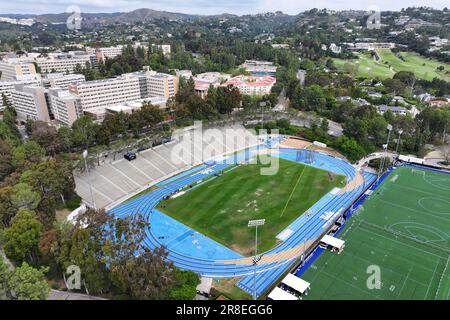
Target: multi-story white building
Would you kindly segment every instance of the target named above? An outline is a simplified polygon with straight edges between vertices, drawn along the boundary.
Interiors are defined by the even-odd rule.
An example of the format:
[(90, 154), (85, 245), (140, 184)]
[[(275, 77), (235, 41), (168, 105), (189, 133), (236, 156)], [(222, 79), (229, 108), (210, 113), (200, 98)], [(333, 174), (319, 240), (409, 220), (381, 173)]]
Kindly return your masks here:
[(157, 106), (162, 109), (166, 108), (167, 104), (167, 98), (163, 97), (151, 97), (149, 98), (126, 102), (104, 108), (94, 108), (84, 112), (85, 114), (90, 116), (95, 122), (100, 123), (104, 120), (107, 114), (116, 114), (121, 112), (125, 113), (130, 114), (141, 109), (144, 104), (148, 103), (154, 106)]
[(161, 50), (164, 56), (167, 56), (171, 54), (171, 46), (169, 45), (164, 45), (152, 44), (152, 47), (157, 50)]
[(81, 74), (71, 74), (55, 73), (51, 73), (49, 74), (48, 74), (42, 79), (42, 83), (45, 88), (55, 88), (68, 89), (69, 84), (74, 84), (78, 83), (85, 82), (85, 76)]
[(198, 74), (195, 78), (194, 76), (195, 86), (195, 93), (202, 98), (206, 97), (210, 86), (217, 87), (223, 82), (226, 81), (231, 78), (231, 74), (224, 74), (217, 72), (207, 72), (209, 73)]
[(241, 75), (232, 78), (221, 85), (224, 86), (233, 86), (239, 89), (240, 93), (243, 94), (260, 96), (270, 94), (271, 90), (273, 86), (276, 82), (276, 78), (269, 76), (249, 76)]
[(10, 59), (8, 60), (0, 61), (0, 71), (1, 75), (0, 80), (3, 81), (15, 81), (19, 78), (23, 76), (36, 75), (36, 71), (35, 66), (32, 62), (21, 61), (16, 59)]
[(335, 43), (331, 43), (329, 47), (329, 50), (336, 54), (340, 54), (342, 52), (342, 48), (341, 46), (337, 46)]
[(178, 91), (179, 85), (179, 77), (168, 74), (162, 73), (158, 73), (145, 68), (144, 71), (127, 74), (127, 76), (133, 77), (139, 79), (139, 85), (141, 93), (141, 98), (143, 99), (151, 97), (156, 97), (158, 96), (168, 98), (175, 96)]
[(189, 79), (193, 77), (192, 71), (190, 70), (176, 70), (176, 76), (180, 78), (182, 77), (186, 79)]
[(177, 94), (179, 87), (179, 78), (175, 76), (168, 74), (161, 73), (157, 73), (153, 71), (146, 72), (147, 82), (147, 87), (148, 97), (162, 96), (168, 98), (175, 96)]
[(40, 86), (41, 84), (41, 79), (39, 75), (34, 75), (32, 76), (24, 76), (20, 78), (23, 80), (17, 81), (0, 81), (0, 111), (4, 109), (2, 96), (3, 97), (4, 94), (11, 103), (12, 103), (11, 98), (11, 92), (15, 89), (15, 85), (19, 85), (21, 84), (27, 86)]
[(99, 61), (105, 61), (108, 57), (108, 59), (112, 59), (122, 54), (124, 46), (122, 45), (118, 45), (116, 46), (106, 47), (94, 48), (90, 47), (86, 48), (86, 53), (90, 55), (95, 55), (98, 62)]
[(87, 54), (81, 50), (76, 52), (62, 53), (50, 55), (49, 57), (43, 58), (37, 58), (36, 62), (42, 74), (43, 73), (73, 73), (77, 66), (85, 67), (87, 63), (91, 65), (95, 65), (96, 61), (96, 57), (92, 55)]
[(24, 122), (28, 119), (39, 120), (47, 122), (50, 122), (50, 117), (44, 88), (37, 86), (25, 86), (22, 84), (16, 84), (14, 88), (11, 92), (11, 97), (12, 103), (16, 109), (17, 115), (18, 120)]
[(95, 108), (101, 107), (105, 107), (124, 102), (141, 99), (141, 91), (139, 78), (130, 74), (126, 74), (116, 78), (107, 79), (103, 80), (89, 81), (76, 84), (69, 84), (69, 91), (79, 96), (83, 110), (84, 111)]
[(395, 48), (396, 44), (394, 43), (386, 43), (368, 42), (359, 42), (355, 43), (353, 48), (349, 48), (355, 50), (366, 50), (385, 49), (391, 49)]
[(277, 67), (273, 65), (273, 62), (267, 61), (250, 60), (246, 60), (245, 63), (240, 66), (240, 67), (244, 69), (248, 72), (253, 76), (274, 76), (276, 75)]
[(80, 117), (84, 114), (81, 106), (81, 102), (79, 97), (71, 93), (67, 90), (62, 90), (58, 88), (52, 88), (48, 90), (48, 101), (50, 105), (50, 109), (53, 116), (54, 120), (57, 124), (66, 125), (70, 126)]
[(194, 78), (194, 80), (202, 81), (203, 82), (207, 82), (213, 85), (218, 84), (219, 84), (228, 80), (231, 78), (231, 74), (227, 74), (218, 72), (207, 72), (205, 73), (197, 74)]

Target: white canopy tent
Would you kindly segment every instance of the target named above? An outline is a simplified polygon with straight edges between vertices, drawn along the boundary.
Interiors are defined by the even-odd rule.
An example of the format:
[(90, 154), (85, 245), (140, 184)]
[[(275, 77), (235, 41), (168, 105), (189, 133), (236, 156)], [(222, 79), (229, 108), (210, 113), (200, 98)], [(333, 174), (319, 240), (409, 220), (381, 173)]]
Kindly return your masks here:
[(272, 300), (299, 300), (297, 297), (282, 289), (278, 287), (275, 287), (273, 291), (269, 294), (268, 298)]
[(307, 293), (307, 291), (310, 287), (310, 283), (292, 274), (288, 274), (282, 281), (283, 284), (296, 291), (302, 295)]
[(321, 242), (336, 249), (339, 253), (344, 249), (345, 245), (345, 241), (328, 235), (326, 235), (322, 238)]
[(423, 159), (410, 156), (399, 155), (398, 159), (405, 162), (420, 164), (425, 164), (425, 160)]

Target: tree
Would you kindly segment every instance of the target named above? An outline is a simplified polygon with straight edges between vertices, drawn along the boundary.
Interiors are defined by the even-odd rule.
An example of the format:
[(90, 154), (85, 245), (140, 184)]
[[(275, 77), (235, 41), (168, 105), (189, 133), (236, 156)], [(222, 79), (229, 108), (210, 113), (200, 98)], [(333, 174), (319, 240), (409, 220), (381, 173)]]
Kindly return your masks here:
[(193, 96), (189, 97), (185, 104), (185, 106), (189, 112), (190, 116), (193, 118), (198, 119), (202, 119), (209, 118), (214, 115), (216, 115), (215, 109), (209, 104), (204, 100), (200, 97), (196, 95), (191, 95)]
[(159, 107), (151, 105), (150, 103), (144, 103), (142, 107), (139, 111), (139, 113), (141, 116), (144, 122), (146, 127), (151, 127), (163, 121), (164, 120), (164, 116), (163, 112)]
[(72, 138), (75, 145), (79, 147), (87, 148), (94, 143), (95, 140), (96, 126), (91, 117), (87, 116), (82, 116), (75, 121), (72, 125), (73, 134)]
[(175, 274), (176, 283), (174, 287), (169, 294), (169, 299), (178, 300), (191, 300), (195, 297), (196, 293), (196, 288), (200, 281), (198, 275), (191, 271), (184, 271), (176, 269)]
[(365, 151), (358, 143), (355, 139), (345, 137), (341, 137), (338, 142), (338, 147), (347, 157), (350, 161), (356, 161), (360, 159), (365, 155)]
[(185, 79), (184, 77), (180, 77), (179, 86), (179, 90), (176, 96), (175, 95), (175, 100), (179, 103), (185, 103), (191, 96), (195, 95), (195, 89), (194, 91), (195, 86), (195, 82), (194, 82), (193, 78)]
[[(107, 216), (104, 210), (98, 211), (90, 209), (78, 217), (75, 225), (67, 224), (63, 225), (60, 231), (60, 235), (49, 252), (47, 251), (59, 266), (61, 270), (66, 270), (69, 265), (78, 265), (82, 271), (83, 287), (91, 294), (99, 294), (107, 292), (110, 288), (108, 278), (108, 274), (103, 252), (104, 234), (104, 225), (107, 220)], [(41, 247), (46, 246), (42, 242)]]
[(15, 108), (13, 107), (7, 102), (6, 106), (3, 111), (3, 122), (8, 128), (12, 136), (19, 140), (21, 139), (21, 136), (19, 131), (16, 125), (17, 118), (17, 114)]
[(1, 223), (0, 227), (6, 228), (10, 226), (11, 219), (12, 219), (17, 212), (17, 209), (13, 203), (13, 200), (12, 200), (14, 193), (13, 187), (8, 186), (6, 187), (0, 188), (0, 223)]
[(9, 141), (11, 145), (19, 145), (21, 138), (19, 130), (16, 125), (17, 116), (16, 111), (9, 103), (5, 95), (3, 95), (3, 106), (5, 106), (3, 110), (3, 118), (0, 122), (0, 139)]
[(230, 114), (234, 109), (239, 108), (241, 99), (241, 95), (238, 89), (229, 85), (228, 87), (217, 87), (217, 101), (216, 108), (219, 113), (224, 114)]
[(393, 94), (394, 96), (399, 94), (403, 92), (405, 90), (405, 86), (402, 81), (401, 81), (398, 79), (387, 79), (383, 81), (383, 84), (385, 88), (388, 92)]
[(128, 127), (128, 115), (122, 112), (120, 112), (116, 114), (106, 114), (105, 118), (102, 123), (101, 130), (107, 132), (108, 136), (112, 137), (116, 137), (120, 134), (126, 134)]
[(0, 300), (5, 300), (9, 298), (8, 281), (11, 273), (2, 256), (1, 254), (0, 256)]
[(404, 83), (409, 89), (409, 93), (410, 97), (412, 97), (415, 85), (417, 80), (415, 74), (412, 72), (405, 71), (401, 71), (397, 73), (396, 73), (393, 78), (396, 79), (397, 79)]
[(174, 282), (173, 267), (171, 263), (166, 260), (167, 254), (164, 248), (158, 248), (152, 251), (142, 245), (145, 235), (145, 229), (148, 228), (148, 224), (141, 215), (136, 217), (121, 219), (114, 219), (108, 218), (105, 237), (106, 240), (104, 245), (106, 262), (110, 269), (112, 282), (116, 286), (124, 293), (133, 298), (138, 299), (162, 299), (166, 298), (169, 291)]
[(28, 184), (24, 183), (19, 183), (14, 186), (14, 193), (11, 200), (13, 204), (16, 208), (21, 209), (35, 210), (41, 201), (41, 197), (39, 193), (34, 191)]
[(71, 151), (71, 148), (73, 144), (73, 133), (71, 128), (66, 126), (63, 126), (58, 129), (58, 139), (59, 143), (58, 144), (62, 151), (69, 152)]
[(20, 209), (12, 220), (11, 227), (5, 230), (4, 235), (5, 240), (4, 249), (7, 256), (16, 262), (20, 262), (27, 260), (32, 262), (36, 262), (37, 249), (42, 231), (42, 225), (38, 220), (35, 213), (26, 209)]
[(44, 155), (45, 157), (45, 150), (39, 144), (34, 141), (28, 141), (13, 149), (12, 154), (12, 163), (15, 168), (21, 169), (26, 167), (33, 163), (39, 162)]
[(302, 110), (311, 111), (311, 110), (319, 112), (325, 108), (327, 101), (323, 89), (318, 85), (312, 85), (303, 89), (300, 85), (294, 90), (293, 101), (293, 105), (294, 107)]
[(327, 134), (329, 129), (329, 123), (327, 119), (325, 118), (324, 117), (321, 121), (320, 128), (325, 134)]
[(14, 169), (12, 163), (12, 151), (10, 143), (6, 140), (0, 139), (0, 181), (4, 179), (7, 176), (14, 171)]
[(53, 224), (56, 208), (65, 201), (64, 196), (72, 193), (74, 188), (73, 176), (70, 171), (55, 160), (50, 160), (48, 161), (39, 163), (22, 173), (20, 181), (29, 185), (37, 192), (40, 194), (41, 198), (38, 209), (40, 219), (43, 224), (49, 227)]
[(56, 128), (43, 121), (35, 121), (32, 126), (31, 134), (30, 138), (44, 148), (47, 152), (49, 154), (55, 155), (56, 151), (58, 148), (58, 134)]
[(375, 145), (379, 146), (380, 147), (385, 143), (387, 136), (386, 128), (388, 124), (384, 117), (380, 116), (375, 116), (369, 123), (368, 134), (372, 139)]
[(48, 272), (48, 268), (43, 267), (39, 269), (34, 268), (29, 265), (24, 261), (21, 266), (15, 269), (8, 281), (8, 286), (11, 291), (16, 299), (21, 300), (46, 300), (50, 292), (50, 287), (45, 279), (44, 275)]
[(56, 264), (53, 253), (55, 247), (58, 240), (61, 236), (61, 230), (53, 228), (54, 229), (46, 230), (42, 235), (39, 244), (39, 251), (41, 255), (43, 262), (47, 264), (51, 264), (53, 268), (51, 269), (57, 269), (55, 264)]

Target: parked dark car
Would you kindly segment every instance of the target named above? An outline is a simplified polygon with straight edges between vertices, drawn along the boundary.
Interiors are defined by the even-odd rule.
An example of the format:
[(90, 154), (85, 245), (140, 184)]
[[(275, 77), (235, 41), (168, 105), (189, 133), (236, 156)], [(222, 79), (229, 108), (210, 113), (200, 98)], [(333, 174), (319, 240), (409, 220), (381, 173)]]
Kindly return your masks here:
[(133, 152), (127, 152), (124, 156), (124, 158), (128, 160), (129, 161), (135, 160), (136, 158), (136, 154)]

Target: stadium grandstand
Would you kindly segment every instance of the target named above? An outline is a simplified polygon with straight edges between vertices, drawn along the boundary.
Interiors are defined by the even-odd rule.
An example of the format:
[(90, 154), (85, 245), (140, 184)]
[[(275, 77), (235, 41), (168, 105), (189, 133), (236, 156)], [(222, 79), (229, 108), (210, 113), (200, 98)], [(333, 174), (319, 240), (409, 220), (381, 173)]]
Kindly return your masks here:
[[(284, 137), (273, 137), (262, 141), (252, 134), (248, 139), (255, 142), (255, 146), (250, 147), (244, 144), (218, 144), (213, 140), (208, 145), (218, 147), (223, 156), (215, 158), (213, 162), (200, 156), (193, 156), (193, 162), (182, 165), (168, 161), (168, 153), (177, 144), (169, 144), (140, 154), (139, 158), (145, 158), (140, 165), (123, 161), (107, 165), (136, 181), (136, 189), (140, 188), (150, 181), (156, 185), (156, 189), (113, 207), (109, 212), (119, 217), (141, 214), (151, 223), (144, 243), (150, 248), (164, 246), (168, 251), (168, 259), (180, 268), (191, 270), (205, 277), (220, 278), (230, 278), (241, 277), (238, 287), (251, 294), (256, 290), (256, 295), (261, 296), (281, 277), (289, 271), (293, 263), (299, 260), (317, 245), (320, 241), (342, 218), (355, 201), (375, 182), (377, 176), (353, 166), (345, 160), (316, 151), (282, 147), (291, 140)], [(246, 257), (200, 233), (156, 209), (157, 205), (163, 200), (189, 191), (182, 191), (202, 184), (212, 176), (224, 174), (235, 169), (235, 164), (244, 163), (262, 153), (266, 153), (293, 162), (336, 174), (345, 177), (345, 186), (341, 188), (334, 188), (304, 213), (299, 211), (298, 218), (294, 221), (277, 236), (279, 243), (273, 248), (260, 254), (258, 263), (255, 269), (252, 257)], [(103, 177), (94, 172), (96, 191), (110, 195), (106, 181), (112, 180), (111, 176)], [(116, 199), (120, 199), (127, 191), (119, 179), (114, 182), (124, 190), (119, 189), (114, 196), (104, 200), (104, 204), (112, 203)], [(198, 163), (194, 168), (192, 163)], [(159, 166), (157, 171), (153, 166)], [(193, 148), (197, 147), (193, 142)]]
[(75, 174), (76, 190), (86, 204), (91, 204), (90, 185), (91, 184), (96, 208), (108, 208), (160, 182), (170, 179), (170, 177), (183, 172), (189, 173), (188, 170), (201, 165), (212, 156), (219, 156), (232, 153), (258, 144), (258, 137), (240, 125), (210, 130), (205, 130), (200, 137), (201, 141), (196, 141), (195, 130), (188, 130), (175, 133), (172, 141), (137, 153), (137, 158), (131, 162), (123, 158), (115, 161), (107, 161), (103, 164), (90, 169), (88, 173)]

